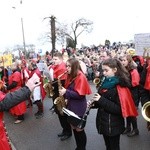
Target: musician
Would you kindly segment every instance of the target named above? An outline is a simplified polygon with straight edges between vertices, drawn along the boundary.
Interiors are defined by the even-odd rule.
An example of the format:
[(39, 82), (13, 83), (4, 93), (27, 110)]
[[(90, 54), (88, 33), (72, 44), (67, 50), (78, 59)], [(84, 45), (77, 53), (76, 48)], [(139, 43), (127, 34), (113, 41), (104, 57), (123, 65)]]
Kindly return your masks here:
[[(139, 101), (139, 88), (140, 76), (137, 69), (137, 66), (133, 60), (131, 55), (122, 55), (124, 56), (120, 56), (120, 58), (122, 65), (126, 68), (130, 75), (131, 83), (132, 84), (131, 91), (135, 105), (138, 109)], [(137, 135), (139, 135), (139, 131), (137, 123), (137, 118), (135, 117), (129, 117), (131, 116), (127, 117), (126, 121), (127, 123), (126, 128), (124, 132), (124, 134), (128, 134), (126, 135), (130, 137)]]
[(40, 84), (41, 83), (35, 84), (37, 81), (37, 79), (35, 78), (30, 78), (24, 87), (21, 88), (13, 92), (5, 94), (6, 93), (1, 92), (1, 88), (0, 91), (0, 138), (1, 136), (0, 141), (0, 150), (12, 150), (11, 146), (9, 142), (9, 138), (7, 137), (6, 130), (4, 127), (5, 127), (3, 120), (3, 111), (6, 111), (22, 102), (30, 97), (31, 91), (33, 91), (34, 88)]
[(138, 116), (137, 111), (132, 98), (129, 88), (131, 86), (128, 72), (123, 66), (119, 60), (109, 58), (111, 59), (104, 60), (102, 64), (102, 67), (104, 78), (100, 85), (98, 89), (98, 93), (95, 94), (93, 98), (94, 102), (94, 108), (98, 108), (96, 120), (96, 125), (98, 133), (103, 135), (106, 147), (107, 150), (120, 150), (120, 136), (123, 132), (125, 128), (124, 125), (124, 118), (128, 117), (129, 116)]
[[(58, 134), (58, 137), (60, 137), (60, 140), (63, 141), (71, 137), (72, 135), (71, 127), (69, 123), (67, 121), (67, 117), (64, 113), (64, 115), (60, 114), (60, 113), (57, 108), (55, 104), (54, 106), (54, 101), (58, 96), (59, 98), (58, 83), (56, 82), (53, 84), (54, 90), (53, 89), (54, 93), (54, 94), (52, 98), (53, 102), (53, 105), (52, 110), (54, 107), (54, 111), (57, 113), (59, 120), (60, 124), (62, 128), (62, 132)], [(57, 81), (59, 76), (65, 72), (66, 70), (66, 64), (64, 63), (62, 54), (60, 52), (56, 52), (55, 54), (54, 52), (53, 59), (53, 65), (48, 69), (53, 69), (53, 71), (54, 81)], [(66, 75), (62, 76), (60, 80), (61, 80), (61, 83), (63, 87), (65, 82), (66, 76), (64, 76)]]
[[(86, 100), (86, 96), (87, 94), (91, 94), (91, 90), (86, 77), (82, 71), (80, 69), (80, 64), (78, 60), (74, 58), (69, 58), (71, 59), (67, 60), (66, 65), (68, 73), (67, 78), (65, 83), (65, 87), (59, 90), (60, 94), (65, 96), (64, 97), (67, 99), (67, 108), (72, 111), (80, 117), (82, 118), (82, 116), (83, 116), (87, 106)], [(72, 127), (77, 147), (76, 150), (85, 150), (86, 148), (86, 143), (87, 139), (86, 138), (86, 134), (84, 129), (80, 129), (76, 127), (71, 124), (71, 128)]]
[[(140, 90), (141, 102), (142, 106), (146, 103), (150, 101), (150, 58), (147, 58), (146, 60), (146, 64), (143, 69), (141, 76), (140, 85)], [(150, 130), (150, 122), (147, 122), (147, 128), (149, 132)]]
[(36, 61), (32, 60), (29, 65), (29, 70), (31, 71), (30, 76), (31, 77), (35, 74), (39, 77), (41, 84), (34, 89), (31, 100), (33, 101), (33, 103), (37, 105), (38, 109), (36, 113), (34, 114), (37, 120), (38, 119), (43, 117), (44, 110), (43, 109), (43, 101), (46, 95), (46, 93), (43, 87), (43, 78), (42, 78), (40, 70), (38, 69)]

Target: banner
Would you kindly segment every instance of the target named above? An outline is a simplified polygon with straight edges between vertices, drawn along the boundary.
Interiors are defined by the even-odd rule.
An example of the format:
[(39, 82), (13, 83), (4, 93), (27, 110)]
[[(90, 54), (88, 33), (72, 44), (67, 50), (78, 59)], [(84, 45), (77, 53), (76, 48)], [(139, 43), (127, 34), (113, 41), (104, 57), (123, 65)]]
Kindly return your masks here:
[(0, 56), (0, 66), (5, 66), (5, 67), (13, 65), (12, 64), (12, 55), (11, 54), (7, 54), (7, 55)]

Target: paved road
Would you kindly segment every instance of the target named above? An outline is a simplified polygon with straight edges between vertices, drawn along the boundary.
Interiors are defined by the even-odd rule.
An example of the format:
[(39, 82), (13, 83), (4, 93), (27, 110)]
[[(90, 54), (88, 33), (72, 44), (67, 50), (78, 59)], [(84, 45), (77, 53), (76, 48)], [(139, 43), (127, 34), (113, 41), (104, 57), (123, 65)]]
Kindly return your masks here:
[[(45, 113), (43, 118), (39, 119), (35, 119), (34, 114), (36, 111), (36, 106), (33, 107), (33, 109), (28, 109), (28, 110), (25, 116), (25, 121), (20, 124), (15, 125), (14, 123), (14, 119), (7, 111), (5, 114), (5, 123), (11, 140), (16, 150), (74, 150), (75, 148), (75, 143), (73, 135), (70, 139), (69, 139), (65, 141), (61, 142), (57, 136), (57, 133), (61, 132), (61, 128), (56, 114), (51, 114), (50, 110), (48, 109), (52, 106), (52, 102), (51, 99), (46, 99), (44, 102)], [(141, 113), (139, 108), (138, 127), (139, 125), (140, 134), (141, 135), (130, 138), (125, 135), (121, 135), (121, 150), (150, 150), (150, 133), (147, 132), (145, 120), (142, 118)], [(87, 150), (105, 150), (105, 147), (102, 136), (97, 133), (95, 125), (96, 110), (91, 110), (87, 120), (87, 124), (85, 129), (87, 134)], [(93, 84), (90, 85), (95, 92), (95, 88)], [(91, 97), (90, 95), (89, 100)]]

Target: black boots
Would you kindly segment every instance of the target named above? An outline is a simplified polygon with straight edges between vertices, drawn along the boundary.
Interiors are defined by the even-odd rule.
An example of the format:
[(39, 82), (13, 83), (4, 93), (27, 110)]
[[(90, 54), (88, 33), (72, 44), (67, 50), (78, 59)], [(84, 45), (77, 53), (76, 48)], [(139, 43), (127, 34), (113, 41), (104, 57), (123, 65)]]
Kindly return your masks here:
[(131, 132), (131, 128), (127, 127), (122, 134), (127, 134)]
[(134, 129), (129, 133), (127, 135), (128, 137), (132, 137), (138, 135), (139, 135), (139, 130), (138, 129)]
[(37, 100), (39, 101), (36, 101), (36, 104), (38, 108), (37, 114), (36, 112), (35, 114), (36, 119), (39, 119), (43, 117), (43, 104), (41, 100)]
[(76, 143), (77, 146), (75, 150), (86, 150), (86, 145), (87, 139), (86, 134), (84, 130), (78, 132), (74, 129), (73, 131)]

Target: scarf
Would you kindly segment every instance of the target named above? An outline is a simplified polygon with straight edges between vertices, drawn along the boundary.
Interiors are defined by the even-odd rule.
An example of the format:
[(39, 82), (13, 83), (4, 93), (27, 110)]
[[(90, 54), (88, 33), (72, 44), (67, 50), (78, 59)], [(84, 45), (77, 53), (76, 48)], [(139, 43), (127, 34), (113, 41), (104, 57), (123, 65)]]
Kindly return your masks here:
[(115, 87), (119, 82), (119, 81), (118, 77), (114, 76), (112, 77), (105, 78), (105, 79), (102, 84), (101, 88), (104, 89), (110, 89)]

